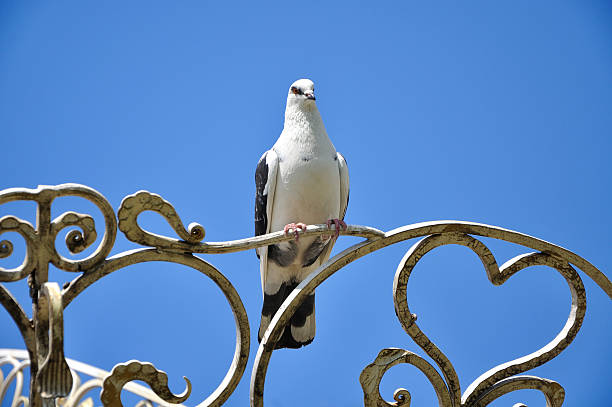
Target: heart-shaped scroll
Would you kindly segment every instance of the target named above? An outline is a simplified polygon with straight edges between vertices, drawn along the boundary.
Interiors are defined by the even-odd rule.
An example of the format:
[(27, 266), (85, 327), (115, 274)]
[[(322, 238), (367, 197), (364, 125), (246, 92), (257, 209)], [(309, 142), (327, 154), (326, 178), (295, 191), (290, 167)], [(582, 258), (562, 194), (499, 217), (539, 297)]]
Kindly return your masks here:
[[(548, 400), (559, 400), (559, 392), (555, 386), (533, 386), (534, 380), (544, 383), (545, 379), (533, 378), (513, 381), (513, 386), (501, 386), (501, 381), (546, 363), (558, 355), (571, 343), (581, 326), (586, 310), (586, 294), (582, 281), (574, 268), (565, 261), (551, 254), (545, 253), (528, 253), (513, 258), (499, 268), (493, 255), (483, 243), (467, 234), (453, 232), (432, 235), (421, 240), (408, 251), (398, 266), (394, 281), (394, 301), (396, 313), (404, 329), (412, 338), (439, 366), (444, 376), (453, 406), (465, 406), (480, 405), (485, 398), (489, 402), (507, 392), (522, 388), (537, 388), (544, 392)], [(497, 366), (484, 373), (469, 386), (462, 397), (458, 377), (450, 361), (429, 339), (416, 324), (416, 315), (411, 313), (407, 301), (407, 283), (413, 268), (424, 255), (433, 249), (448, 244), (456, 244), (466, 246), (476, 253), (484, 265), (489, 280), (495, 285), (501, 285), (518, 271), (531, 266), (544, 265), (554, 268), (564, 277), (569, 286), (572, 297), (571, 311), (564, 327), (552, 341), (537, 351), (525, 356)], [(493, 390), (497, 395), (491, 399)], [(506, 391), (500, 392), (501, 387)]]

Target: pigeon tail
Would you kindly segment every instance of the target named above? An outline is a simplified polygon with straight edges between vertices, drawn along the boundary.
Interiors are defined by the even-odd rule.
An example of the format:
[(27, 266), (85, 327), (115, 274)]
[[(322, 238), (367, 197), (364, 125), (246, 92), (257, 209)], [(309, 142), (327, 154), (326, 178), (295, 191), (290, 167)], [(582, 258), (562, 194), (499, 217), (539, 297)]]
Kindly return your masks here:
[[(277, 343), (274, 349), (289, 348), (298, 348), (308, 345), (313, 341), (315, 333), (315, 319), (314, 310), (315, 298), (314, 293), (307, 297), (301, 305), (297, 309), (285, 328), (281, 337)], [(258, 340), (260, 343), (270, 322), (284, 301), (291, 293), (299, 283), (295, 282), (289, 283), (282, 283), (277, 292), (271, 295), (264, 292), (264, 300), (262, 310), (262, 314), (258, 336)]]

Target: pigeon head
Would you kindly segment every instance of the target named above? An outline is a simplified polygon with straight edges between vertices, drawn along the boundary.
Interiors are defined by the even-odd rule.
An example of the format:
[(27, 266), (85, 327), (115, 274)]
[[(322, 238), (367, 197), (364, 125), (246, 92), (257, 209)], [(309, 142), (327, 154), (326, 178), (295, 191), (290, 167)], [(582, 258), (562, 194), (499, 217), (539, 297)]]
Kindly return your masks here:
[(314, 90), (314, 84), (311, 80), (307, 79), (299, 79), (292, 84), (289, 90), (287, 99), (288, 103), (294, 103), (301, 104), (305, 103), (309, 104), (314, 103), (315, 99)]

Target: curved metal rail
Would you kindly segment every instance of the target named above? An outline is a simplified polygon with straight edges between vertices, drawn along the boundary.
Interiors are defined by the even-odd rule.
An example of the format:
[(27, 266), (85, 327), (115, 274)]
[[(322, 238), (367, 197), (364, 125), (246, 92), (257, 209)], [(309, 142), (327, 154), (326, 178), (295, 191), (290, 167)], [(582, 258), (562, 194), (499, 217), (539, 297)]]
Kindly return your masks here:
[[(410, 392), (399, 388), (394, 395), (395, 402), (385, 402), (378, 390), (383, 374), (397, 363), (409, 363), (421, 370), (434, 386), (440, 406), (485, 406), (502, 395), (518, 389), (536, 389), (543, 393), (550, 407), (560, 406), (564, 398), (564, 389), (557, 382), (533, 376), (516, 376), (553, 359), (570, 344), (579, 330), (586, 311), (586, 293), (576, 267), (596, 282), (612, 300), (612, 283), (604, 274), (585, 259), (560, 246), (515, 231), (478, 223), (455, 221), (436, 221), (409, 225), (386, 232), (370, 227), (351, 225), (339, 234), (362, 237), (366, 239), (341, 252), (322, 265), (297, 287), (286, 300), (272, 320), (259, 346), (252, 372), (250, 397), (252, 406), (262, 407), (266, 373), (275, 345), (295, 310), (325, 280), (348, 264), (370, 253), (402, 241), (421, 238), (406, 254), (398, 266), (393, 288), (396, 313), (404, 329), (434, 362), (434, 366), (418, 355), (402, 349), (382, 349), (375, 360), (362, 371), (360, 378), (366, 406), (409, 406)], [(34, 189), (13, 188), (0, 192), (0, 204), (18, 200), (37, 202), (37, 226), (13, 216), (0, 217), (0, 232), (18, 232), (26, 241), (26, 255), (22, 265), (13, 269), (0, 268), (0, 282), (18, 281), (29, 277), (34, 307), (33, 318), (29, 319), (10, 292), (0, 283), (0, 302), (10, 314), (22, 334), (27, 351), (0, 350), (0, 364), (10, 364), (12, 368), (6, 378), (1, 377), (0, 400), (5, 396), (9, 383), (17, 383), (11, 406), (40, 407), (56, 400), (63, 407), (83, 406), (82, 397), (93, 388), (102, 388), (101, 401), (106, 406), (121, 407), (119, 394), (123, 388), (144, 398), (138, 405), (175, 405), (186, 400), (191, 390), (190, 381), (184, 394), (175, 396), (167, 389), (167, 376), (148, 363), (131, 361), (117, 365), (110, 373), (64, 358), (63, 339), (63, 310), (88, 287), (105, 276), (132, 264), (159, 261), (182, 264), (197, 270), (214, 282), (223, 293), (233, 312), (236, 329), (236, 345), (232, 363), (220, 385), (198, 407), (222, 405), (235, 389), (242, 377), (249, 357), (250, 333), (247, 315), (238, 293), (228, 279), (211, 264), (197, 257), (193, 253), (227, 253), (248, 250), (292, 239), (281, 232), (226, 242), (203, 242), (205, 229), (194, 222), (186, 228), (171, 204), (158, 195), (143, 190), (124, 198), (116, 215), (106, 199), (96, 191), (83, 185), (65, 184)], [(468, 247), (478, 255), (492, 284), (501, 285), (516, 273), (531, 266), (544, 265), (557, 270), (566, 280), (571, 296), (572, 306), (566, 325), (550, 343), (529, 355), (497, 366), (484, 373), (462, 392), (456, 372), (451, 362), (417, 325), (416, 316), (410, 312), (406, 292), (411, 272), (421, 258), (439, 246), (456, 244)], [(65, 244), (71, 253), (81, 252), (96, 241), (97, 233), (93, 217), (69, 211), (51, 221), (52, 200), (64, 196), (77, 196), (93, 202), (103, 214), (105, 226), (104, 235), (95, 251), (83, 260), (71, 260), (59, 254), (55, 246), (56, 237), (61, 230), (70, 228)], [(508, 261), (500, 267), (491, 251), (473, 236), (492, 238), (520, 245), (533, 250)], [(162, 215), (181, 239), (176, 239), (151, 233), (140, 227), (136, 218), (144, 211), (153, 211)], [(65, 271), (79, 273), (61, 292), (55, 283), (47, 281), (49, 263)], [(146, 247), (109, 257), (118, 228), (128, 239)], [(310, 225), (303, 234), (312, 236), (334, 233), (324, 225)], [(3, 239), (0, 243), (0, 258), (9, 257), (13, 251), (12, 242)], [(23, 371), (30, 366), (30, 396), (23, 396)], [(144, 380), (153, 391), (129, 381)], [(79, 372), (91, 376), (90, 380), (81, 384)]]

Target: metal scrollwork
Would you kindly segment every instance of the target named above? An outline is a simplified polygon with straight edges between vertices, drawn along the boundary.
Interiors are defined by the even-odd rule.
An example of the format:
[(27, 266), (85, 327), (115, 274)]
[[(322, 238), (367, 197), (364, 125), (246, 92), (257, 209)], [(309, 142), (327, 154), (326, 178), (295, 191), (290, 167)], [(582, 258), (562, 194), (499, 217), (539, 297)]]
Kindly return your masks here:
[[(421, 348), (437, 363), (445, 376), (449, 392), (453, 400), (453, 405), (476, 405), (479, 401), (497, 382), (536, 367), (551, 360), (570, 344), (578, 332), (586, 311), (586, 294), (580, 277), (570, 265), (561, 259), (546, 253), (529, 253), (518, 256), (508, 261), (500, 269), (488, 248), (478, 240), (466, 234), (448, 233), (429, 236), (413, 246), (401, 261), (394, 282), (394, 300), (396, 313), (404, 329)], [(490, 281), (496, 285), (501, 285), (516, 273), (530, 266), (543, 265), (555, 268), (565, 279), (569, 286), (572, 297), (572, 305), (568, 321), (556, 338), (541, 349), (526, 356), (500, 365), (483, 374), (470, 385), (461, 400), (458, 378), (449, 360), (427, 337), (416, 324), (416, 316), (410, 312), (407, 299), (407, 283), (413, 269), (419, 260), (427, 253), (435, 248), (447, 244), (459, 244), (470, 248), (478, 255), (484, 266)], [(520, 388), (521, 381), (514, 381), (512, 389)]]
[(396, 365), (402, 363), (407, 363), (413, 365), (423, 372), (432, 384), (436, 393), (440, 405), (446, 406), (452, 404), (445, 382), (437, 371), (431, 364), (421, 357), (412, 352), (401, 349), (393, 348), (390, 348), (381, 350), (374, 362), (366, 367), (362, 372), (360, 376), (360, 382), (362, 386), (364, 394), (364, 403), (365, 407), (393, 407), (398, 406), (410, 407), (411, 396), (408, 390), (402, 388), (398, 389), (394, 392), (394, 403), (390, 403), (384, 400), (380, 394), (379, 390), (379, 386), (383, 376), (387, 370)]
[(184, 265), (196, 270), (209, 277), (221, 289), (229, 303), (234, 316), (236, 329), (236, 345), (233, 360), (229, 370), (219, 386), (207, 399), (198, 406), (215, 406), (222, 405), (238, 384), (245, 370), (249, 355), (250, 337), (250, 330), (246, 311), (238, 294), (227, 278), (214, 267), (207, 262), (193, 255), (173, 252), (166, 252), (153, 249), (141, 249), (121, 255), (115, 256), (107, 261), (104, 266), (93, 271), (79, 276), (63, 292), (64, 306), (68, 305), (76, 296), (101, 278), (128, 265), (154, 261), (166, 261)]
[[(32, 407), (43, 405), (45, 400), (63, 400), (66, 405), (73, 403), (83, 395), (83, 389), (98, 386), (108, 390), (103, 401), (114, 403), (110, 388), (117, 383), (111, 379), (103, 383), (98, 377), (80, 387), (80, 392), (74, 393), (73, 378), (63, 355), (63, 310), (82, 291), (99, 279), (117, 270), (133, 264), (154, 261), (172, 262), (185, 265), (200, 272), (213, 280), (222, 291), (230, 304), (236, 323), (236, 348), (231, 366), (218, 387), (201, 405), (222, 405), (234, 390), (243, 375), (249, 355), (250, 333), (247, 315), (239, 295), (227, 278), (211, 265), (184, 250), (178, 254), (170, 245), (176, 239), (150, 234), (140, 229), (136, 222), (137, 215), (144, 210), (158, 211), (165, 217), (183, 240), (178, 242), (190, 248), (204, 238), (204, 228), (194, 223), (186, 230), (172, 206), (157, 195), (141, 191), (125, 199), (120, 207), (121, 229), (129, 239), (158, 248), (144, 249), (123, 253), (107, 259), (116, 237), (117, 223), (112, 207), (101, 194), (87, 187), (73, 184), (65, 184), (54, 187), (40, 187), (34, 190), (24, 189), (10, 189), (0, 193), (0, 203), (19, 200), (31, 200), (38, 203), (37, 224), (36, 229), (27, 222), (11, 216), (0, 219), (0, 232), (13, 231), (21, 234), (26, 242), (26, 258), (21, 267), (11, 270), (0, 269), (0, 281), (15, 281), (31, 275), (32, 293), (35, 297), (35, 315), (31, 321), (6, 287), (0, 285), (0, 302), (9, 312), (19, 327), (25, 340), (31, 362), (31, 395)], [(101, 242), (96, 250), (83, 260), (71, 260), (60, 255), (55, 248), (55, 240), (62, 229), (74, 227), (66, 236), (66, 244), (71, 253), (81, 252), (96, 241), (97, 234), (93, 216), (68, 211), (53, 220), (49, 219), (52, 200), (62, 196), (80, 196), (92, 202), (101, 210), (105, 220), (105, 231)], [(48, 263), (67, 271), (87, 271), (70, 282), (61, 293), (57, 284), (48, 282)], [(12, 243), (5, 239), (0, 244), (0, 259), (12, 254)], [(162, 376), (156, 373), (150, 377), (154, 386), (158, 385)], [(137, 373), (141, 375), (150, 371), (149, 365), (144, 364)], [(133, 371), (119, 367), (117, 371), (129, 375)], [(165, 400), (179, 403), (183, 400), (164, 396)], [(145, 236), (140, 241), (134, 236)]]
[(166, 373), (156, 369), (151, 363), (144, 363), (137, 361), (130, 361), (123, 364), (119, 364), (114, 367), (110, 375), (105, 378), (103, 384), (103, 389), (100, 396), (102, 403), (107, 407), (122, 407), (120, 396), (121, 390), (126, 383), (135, 380), (141, 380), (147, 383), (156, 394), (166, 402), (176, 404), (184, 402), (189, 396), (191, 392), (191, 382), (185, 377), (187, 388), (181, 395), (174, 395), (168, 387), (168, 377)]
[[(532, 389), (540, 391), (545, 397), (547, 407), (561, 407), (565, 397), (565, 392), (562, 386), (558, 383), (554, 381), (533, 376), (515, 376), (510, 378), (504, 379), (492, 386), (476, 401), (470, 405), (482, 406), (486, 406), (501, 396), (516, 390)], [(527, 407), (523, 404), (517, 404), (521, 406)]]
[[(35, 229), (27, 222), (11, 216), (5, 216), (0, 221), (0, 234), (10, 230), (20, 233), (26, 241), (27, 251), (25, 264), (17, 270), (8, 270), (0, 269), (0, 281), (15, 281), (25, 277), (31, 272), (36, 265), (36, 260), (46, 263), (50, 262), (57, 267), (66, 271), (76, 272), (89, 270), (103, 261), (112, 249), (116, 235), (117, 224), (114, 212), (110, 204), (100, 193), (86, 186), (75, 184), (64, 184), (56, 186), (41, 186), (36, 189), (14, 188), (5, 190), (0, 193), (0, 204), (15, 201), (35, 201), (38, 205), (38, 223)], [(67, 246), (72, 253), (77, 253), (85, 249), (95, 241), (97, 237), (92, 216), (69, 212), (62, 214), (52, 222), (50, 218), (50, 210), (53, 201), (58, 197), (74, 196), (83, 198), (95, 204), (101, 212), (105, 220), (105, 232), (98, 248), (87, 258), (80, 260), (67, 259), (60, 255), (55, 248), (55, 239), (60, 230), (70, 226), (76, 226), (82, 229), (83, 233), (75, 231), (70, 232), (67, 237)], [(47, 278), (43, 278), (39, 283), (43, 283)], [(12, 277), (7, 273), (18, 274)]]
[[(94, 403), (91, 397), (84, 398), (89, 393), (97, 389), (102, 390), (103, 382), (114, 374), (71, 359), (66, 359), (71, 371), (73, 383), (72, 390), (68, 396), (57, 399), (56, 406), (61, 407), (91, 407), (99, 405), (99, 402)], [(25, 370), (29, 367), (30, 363), (27, 352), (21, 350), (5, 349), (0, 349), (0, 366), (9, 365), (13, 367), (3, 379), (0, 371), (0, 400), (4, 400), (11, 386), (14, 386), (14, 390), (12, 403), (8, 404), (12, 407), (17, 407), (21, 405), (28, 407), (28, 398), (22, 395)], [(168, 407), (172, 405), (161, 398), (149, 388), (133, 382), (128, 382), (121, 385), (121, 390), (131, 393), (141, 398), (137, 405), (152, 407), (157, 406)], [(124, 363), (117, 366), (124, 366)]]
[[(263, 407), (263, 399), (265, 378), (271, 355), (283, 329), (302, 301), (329, 277), (353, 261), (367, 254), (398, 242), (419, 237), (423, 238), (408, 251), (399, 265), (394, 282), (394, 301), (397, 315), (403, 327), (411, 337), (435, 362), (442, 374), (427, 362), (411, 352), (391, 348), (381, 351), (375, 361), (364, 369), (360, 377), (366, 406), (400, 406), (409, 404), (410, 398), (408, 391), (403, 389), (396, 390), (395, 403), (386, 402), (380, 395), (378, 386), (385, 372), (396, 363), (409, 363), (418, 367), (428, 378), (434, 387), (441, 407), (484, 406), (504, 394), (520, 389), (536, 389), (544, 394), (550, 407), (561, 406), (565, 392), (557, 382), (532, 376), (514, 376), (552, 360), (569, 345), (579, 330), (586, 311), (586, 293), (580, 277), (570, 263), (574, 264), (590, 277), (612, 298), (612, 283), (590, 263), (566, 249), (530, 236), (509, 230), (476, 223), (449, 221), (440, 221), (410, 225), (387, 232), (383, 237), (358, 243), (335, 256), (322, 265), (299, 285), (285, 301), (271, 322), (260, 344), (251, 376), (251, 406)], [(439, 348), (422, 332), (416, 323), (416, 315), (409, 311), (406, 289), (410, 273), (420, 258), (432, 249), (447, 244), (458, 244), (468, 247), (478, 255), (491, 282), (496, 285), (502, 284), (517, 272), (531, 266), (544, 265), (556, 269), (565, 279), (570, 289), (572, 304), (568, 320), (561, 332), (548, 344), (539, 350), (521, 358), (500, 365), (484, 373), (469, 386), (462, 396), (458, 377), (452, 364)], [(522, 245), (540, 251), (517, 256), (499, 267), (493, 255), (485, 245), (470, 235), (484, 236)]]
[[(5, 282), (21, 280), (29, 275), (35, 269), (35, 257), (34, 253), (36, 237), (36, 233), (32, 225), (28, 222), (13, 216), (5, 216), (0, 219), (0, 235), (6, 232), (17, 232), (23, 237), (26, 243), (26, 254), (23, 262), (19, 267), (12, 269), (7, 269), (0, 267), (0, 281)], [(0, 258), (7, 258), (13, 254), (13, 245), (11, 241), (3, 239), (0, 243)]]
[(75, 212), (68, 212), (63, 214), (51, 223), (51, 239), (55, 240), (58, 233), (63, 229), (67, 227), (77, 226), (81, 228), (82, 232), (77, 230), (71, 230), (67, 235), (65, 241), (68, 248), (71, 253), (76, 254), (81, 252), (94, 243), (97, 237), (97, 233), (95, 229), (95, 220), (89, 215), (80, 214)]
[[(173, 244), (189, 251), (193, 247), (188, 244), (200, 242), (205, 236), (205, 231), (203, 227), (196, 223), (191, 223), (187, 230), (183, 225), (173, 206), (159, 195), (150, 193), (146, 191), (140, 191), (123, 199), (118, 212), (119, 228), (125, 235), (127, 239), (145, 246), (158, 247), (172, 247)], [(137, 220), (138, 215), (147, 210), (154, 211), (162, 215), (178, 235), (182, 238), (183, 242), (165, 237), (145, 231), (138, 225)]]
[[(397, 268), (393, 286), (395, 311), (401, 324), (411, 338), (433, 361), (435, 366), (416, 354), (405, 349), (385, 348), (360, 374), (366, 407), (410, 406), (410, 392), (402, 388), (396, 390), (393, 401), (383, 400), (379, 388), (382, 377), (393, 366), (404, 362), (417, 367), (430, 381), (438, 398), (439, 405), (451, 407), (484, 406), (503, 395), (519, 389), (536, 389), (544, 395), (549, 407), (560, 407), (566, 394), (558, 382), (533, 376), (518, 375), (553, 359), (569, 345), (578, 333), (586, 312), (586, 292), (575, 267), (591, 278), (612, 298), (612, 281), (586, 260), (566, 249), (519, 232), (471, 222), (438, 221), (409, 225), (386, 232), (370, 227), (351, 225), (339, 234), (366, 238), (336, 255), (312, 273), (289, 295), (273, 318), (261, 341), (251, 375), (250, 399), (252, 406), (262, 407), (266, 372), (276, 343), (292, 315), (304, 300), (329, 277), (357, 259), (387, 246), (410, 239), (421, 238), (406, 254)], [(220, 271), (193, 253), (227, 253), (248, 250), (292, 239), (281, 231), (260, 236), (224, 242), (204, 242), (205, 229), (194, 222), (186, 228), (172, 205), (158, 195), (143, 191), (125, 197), (116, 215), (107, 200), (95, 190), (75, 183), (31, 189), (16, 188), (0, 191), (0, 204), (19, 200), (34, 201), (38, 205), (36, 226), (13, 216), (0, 217), (0, 233), (17, 232), (26, 242), (26, 253), (22, 265), (12, 269), (0, 268), (0, 282), (14, 282), (28, 277), (34, 312), (31, 320), (6, 287), (0, 284), (0, 301), (20, 329), (28, 351), (0, 350), (0, 365), (9, 364), (13, 367), (5, 379), (0, 372), (0, 400), (5, 396), (9, 385), (15, 382), (15, 393), (10, 407), (37, 407), (54, 404), (59, 407), (92, 407), (96, 403), (90, 398), (82, 400), (91, 389), (101, 388), (101, 401), (106, 406), (120, 407), (120, 390), (131, 391), (143, 397), (138, 406), (169, 405), (184, 402), (192, 390), (187, 378), (187, 392), (177, 396), (167, 388), (167, 375), (146, 362), (132, 361), (117, 365), (110, 373), (65, 358), (63, 346), (63, 310), (88, 287), (107, 275), (133, 264), (162, 261), (185, 265), (211, 279), (223, 293), (235, 318), (236, 344), (232, 363), (218, 387), (198, 407), (222, 405), (233, 392), (243, 376), (249, 356), (250, 328), (244, 305), (234, 287)], [(456, 244), (468, 247), (480, 258), (489, 281), (495, 285), (501, 285), (519, 271), (538, 265), (554, 268), (566, 279), (572, 298), (571, 310), (565, 326), (552, 341), (538, 351), (490, 369), (478, 378), (462, 393), (458, 376), (450, 360), (420, 329), (408, 305), (407, 286), (412, 271), (422, 257), (434, 249), (447, 244)], [(54, 244), (61, 230), (72, 228), (66, 235), (66, 246), (73, 255), (95, 245), (98, 235), (93, 216), (67, 211), (52, 221), (50, 217), (53, 199), (64, 196), (77, 196), (94, 203), (104, 216), (104, 235), (92, 254), (81, 260), (68, 259), (59, 254)], [(515, 257), (500, 267), (490, 250), (474, 236), (483, 236), (521, 245), (535, 251)], [(136, 219), (144, 211), (155, 211), (167, 220), (180, 239), (154, 234), (141, 228)], [(48, 281), (49, 263), (65, 271), (80, 272), (61, 292), (56, 283)], [(117, 227), (129, 240), (146, 247), (108, 257), (116, 238)], [(309, 225), (302, 235), (315, 236), (331, 234), (326, 225)], [(0, 260), (13, 254), (13, 243), (6, 239), (0, 241)], [(30, 398), (23, 396), (23, 372), (28, 366), (30, 370)], [(135, 384), (132, 380), (144, 380), (152, 389)], [(92, 377), (82, 383), (80, 373)]]

